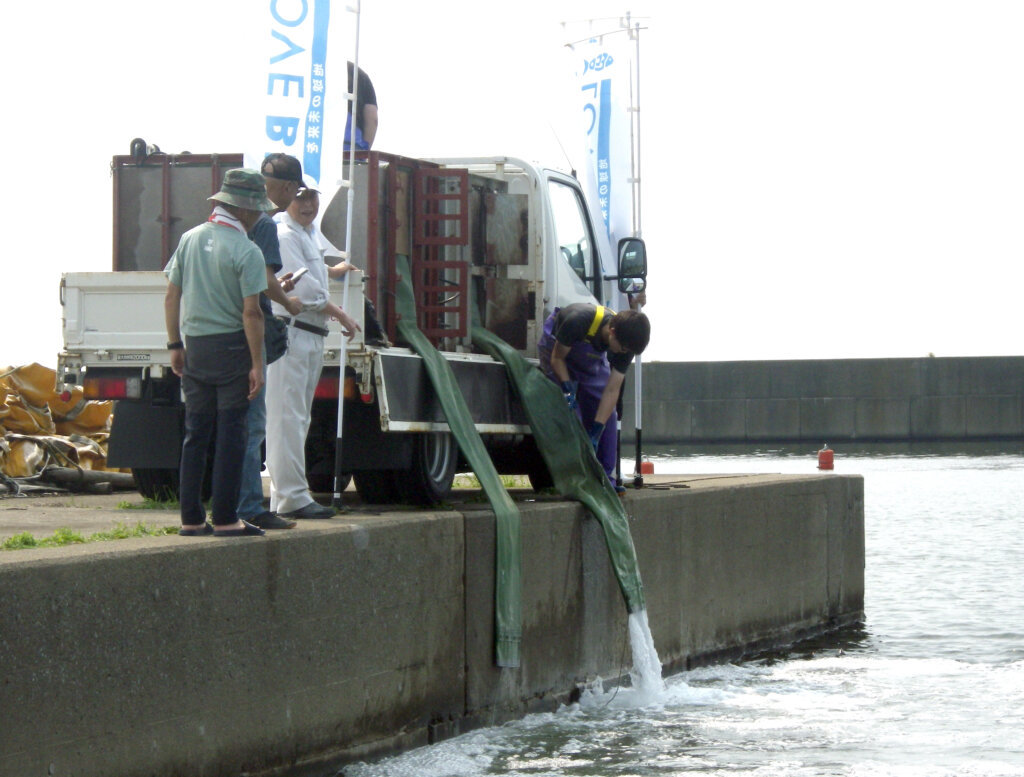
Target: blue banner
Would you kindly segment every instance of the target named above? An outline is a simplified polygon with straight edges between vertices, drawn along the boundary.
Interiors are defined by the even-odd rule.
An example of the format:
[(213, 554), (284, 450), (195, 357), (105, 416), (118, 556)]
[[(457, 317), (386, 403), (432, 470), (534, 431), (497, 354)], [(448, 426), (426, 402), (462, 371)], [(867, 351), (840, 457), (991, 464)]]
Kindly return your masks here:
[[(610, 35), (573, 46), (576, 59), (576, 77), (582, 104), (584, 156), (580, 171), (581, 183), (588, 199), (603, 221), (605, 235), (613, 249), (619, 238), (631, 235), (633, 230), (631, 169), (632, 161), (630, 73), (630, 49), (626, 35)], [(605, 268), (610, 273), (614, 268)]]
[(270, 0), (264, 23), (266, 45), (265, 68), (260, 74), (262, 99), (257, 102), (260, 107), (258, 123), (261, 132), (251, 138), (245, 149), (245, 166), (257, 168), (268, 153), (282, 152), (300, 159), (305, 175), (313, 179), (329, 201), (337, 187), (341, 167), (347, 84), (345, 51), (334, 43), (344, 41), (343, 30), (339, 29), (347, 13), (338, 13), (332, 17), (330, 0)]

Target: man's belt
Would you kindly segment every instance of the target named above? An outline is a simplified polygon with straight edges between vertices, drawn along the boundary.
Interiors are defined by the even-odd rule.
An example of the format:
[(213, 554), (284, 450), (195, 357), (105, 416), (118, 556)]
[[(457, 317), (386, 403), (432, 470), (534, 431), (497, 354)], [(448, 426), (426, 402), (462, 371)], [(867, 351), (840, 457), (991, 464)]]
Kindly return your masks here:
[(329, 330), (325, 328), (320, 327), (295, 319), (283, 316), (278, 317), (286, 324), (295, 328), (325, 337), (329, 336)]

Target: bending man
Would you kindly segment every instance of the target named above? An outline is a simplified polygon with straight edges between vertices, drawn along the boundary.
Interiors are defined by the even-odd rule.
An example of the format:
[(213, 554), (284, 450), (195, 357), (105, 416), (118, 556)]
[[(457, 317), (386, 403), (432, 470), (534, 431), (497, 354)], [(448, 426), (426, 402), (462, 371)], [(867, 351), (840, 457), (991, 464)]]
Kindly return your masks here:
[(547, 376), (560, 385), (570, 407), (576, 410), (593, 444), (598, 459), (616, 490), (621, 488), (615, 481), (617, 450), (617, 421), (616, 404), (627, 371), (634, 355), (642, 353), (650, 340), (650, 322), (644, 313), (632, 310), (616, 313), (607, 307), (585, 303), (575, 303), (554, 311), (545, 322), (543, 333), (538, 345), (540, 365)]

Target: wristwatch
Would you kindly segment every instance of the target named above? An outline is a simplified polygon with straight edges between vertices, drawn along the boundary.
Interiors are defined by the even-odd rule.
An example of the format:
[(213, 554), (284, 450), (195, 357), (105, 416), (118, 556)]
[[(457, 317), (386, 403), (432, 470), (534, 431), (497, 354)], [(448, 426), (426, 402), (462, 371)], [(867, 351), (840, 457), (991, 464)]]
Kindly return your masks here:
[(184, 344), (181, 340), (173, 342), (167, 342), (167, 350), (173, 350), (184, 349)]

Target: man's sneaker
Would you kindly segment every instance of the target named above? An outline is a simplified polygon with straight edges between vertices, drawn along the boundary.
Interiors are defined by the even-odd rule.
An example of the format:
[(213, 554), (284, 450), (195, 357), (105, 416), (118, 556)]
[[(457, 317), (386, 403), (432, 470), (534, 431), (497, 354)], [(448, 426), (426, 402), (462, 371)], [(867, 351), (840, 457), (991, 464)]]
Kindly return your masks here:
[(249, 522), (265, 530), (281, 530), (294, 528), (297, 523), (293, 520), (287, 520), (271, 511), (266, 511), (248, 520)]
[(311, 502), (303, 507), (296, 510), (281, 514), (282, 517), (300, 519), (325, 519), (332, 518), (336, 513), (335, 508), (323, 506), (315, 502)]

